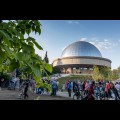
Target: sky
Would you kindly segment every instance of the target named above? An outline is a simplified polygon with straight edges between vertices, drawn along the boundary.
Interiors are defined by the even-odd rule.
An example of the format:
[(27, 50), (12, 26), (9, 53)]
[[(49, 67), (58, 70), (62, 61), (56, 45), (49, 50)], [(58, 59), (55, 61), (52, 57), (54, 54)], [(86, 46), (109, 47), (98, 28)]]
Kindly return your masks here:
[(45, 56), (45, 52), (48, 51), (48, 57), (51, 64), (55, 58), (60, 58), (63, 50), (66, 47), (70, 44), (77, 41), (87, 41), (91, 43), (97, 47), (100, 51), (102, 55), (102, 57), (110, 59), (112, 62), (111, 66), (113, 70), (114, 69), (117, 69), (120, 65), (120, 54), (119, 56), (120, 48), (120, 20), (40, 20), (41, 26), (41, 35), (34, 35), (34, 33), (31, 34), (31, 36), (35, 38), (38, 43), (42, 46), (44, 50), (42, 51), (41, 51), (36, 48), (36, 53), (40, 55), (43, 58)]

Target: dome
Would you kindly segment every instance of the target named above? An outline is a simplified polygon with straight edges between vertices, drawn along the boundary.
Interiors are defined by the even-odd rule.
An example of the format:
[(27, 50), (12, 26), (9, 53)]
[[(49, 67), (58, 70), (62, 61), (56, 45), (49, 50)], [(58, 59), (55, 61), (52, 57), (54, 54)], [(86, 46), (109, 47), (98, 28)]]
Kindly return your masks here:
[(83, 56), (98, 57), (102, 57), (102, 56), (99, 50), (92, 44), (88, 42), (84, 41), (78, 41), (76, 42), (75, 42), (71, 44), (68, 46), (63, 50), (61, 58), (62, 57), (66, 57), (79, 56)]

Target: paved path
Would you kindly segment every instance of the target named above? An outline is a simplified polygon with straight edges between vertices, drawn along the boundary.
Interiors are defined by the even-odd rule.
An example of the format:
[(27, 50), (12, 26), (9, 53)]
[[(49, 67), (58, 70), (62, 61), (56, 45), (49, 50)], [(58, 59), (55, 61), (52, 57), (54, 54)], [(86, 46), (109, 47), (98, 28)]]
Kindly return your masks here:
[[(29, 97), (27, 100), (35, 100), (36, 98), (40, 98), (37, 100), (72, 100), (72, 98), (62, 96), (61, 94), (57, 96), (50, 96), (49, 94), (39, 95), (36, 94), (29, 91), (28, 93)], [(0, 90), (0, 100), (21, 100), (19, 96), (20, 92), (17, 90), (13, 91), (15, 90), (11, 90), (3, 89), (4, 90)]]
[(68, 92), (62, 92), (58, 91), (57, 94), (59, 96), (60, 96), (68, 98), (73, 98), (74, 93), (71, 93), (71, 97), (68, 96)]

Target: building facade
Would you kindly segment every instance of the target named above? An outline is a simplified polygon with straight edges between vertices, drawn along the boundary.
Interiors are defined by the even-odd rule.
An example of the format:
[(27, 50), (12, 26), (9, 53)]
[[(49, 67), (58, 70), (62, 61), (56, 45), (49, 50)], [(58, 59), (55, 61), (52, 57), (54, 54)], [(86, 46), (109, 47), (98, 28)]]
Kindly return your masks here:
[(95, 65), (99, 67), (103, 66), (110, 67), (111, 67), (111, 60), (107, 59), (108, 58), (103, 58), (99, 50), (92, 44), (88, 42), (84, 41), (79, 41), (75, 42), (71, 44), (64, 49), (62, 53), (61, 58), (55, 59), (53, 62), (53, 67), (58, 69), (62, 72), (60, 73), (67, 73), (72, 74), (70, 73), (83, 74), (91, 74), (93, 69), (94, 64)]

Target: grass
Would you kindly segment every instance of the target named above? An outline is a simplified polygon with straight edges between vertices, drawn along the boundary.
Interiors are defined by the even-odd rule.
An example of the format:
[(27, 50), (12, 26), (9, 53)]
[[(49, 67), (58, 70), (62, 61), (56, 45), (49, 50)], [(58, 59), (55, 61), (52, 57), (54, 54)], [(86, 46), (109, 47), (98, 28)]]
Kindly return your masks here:
[(89, 75), (70, 75), (72, 76), (63, 77), (58, 79), (59, 83), (59, 89), (61, 89), (63, 84), (65, 84), (68, 80), (73, 81), (77, 81), (78, 80), (83, 81), (92, 79), (93, 78)]

